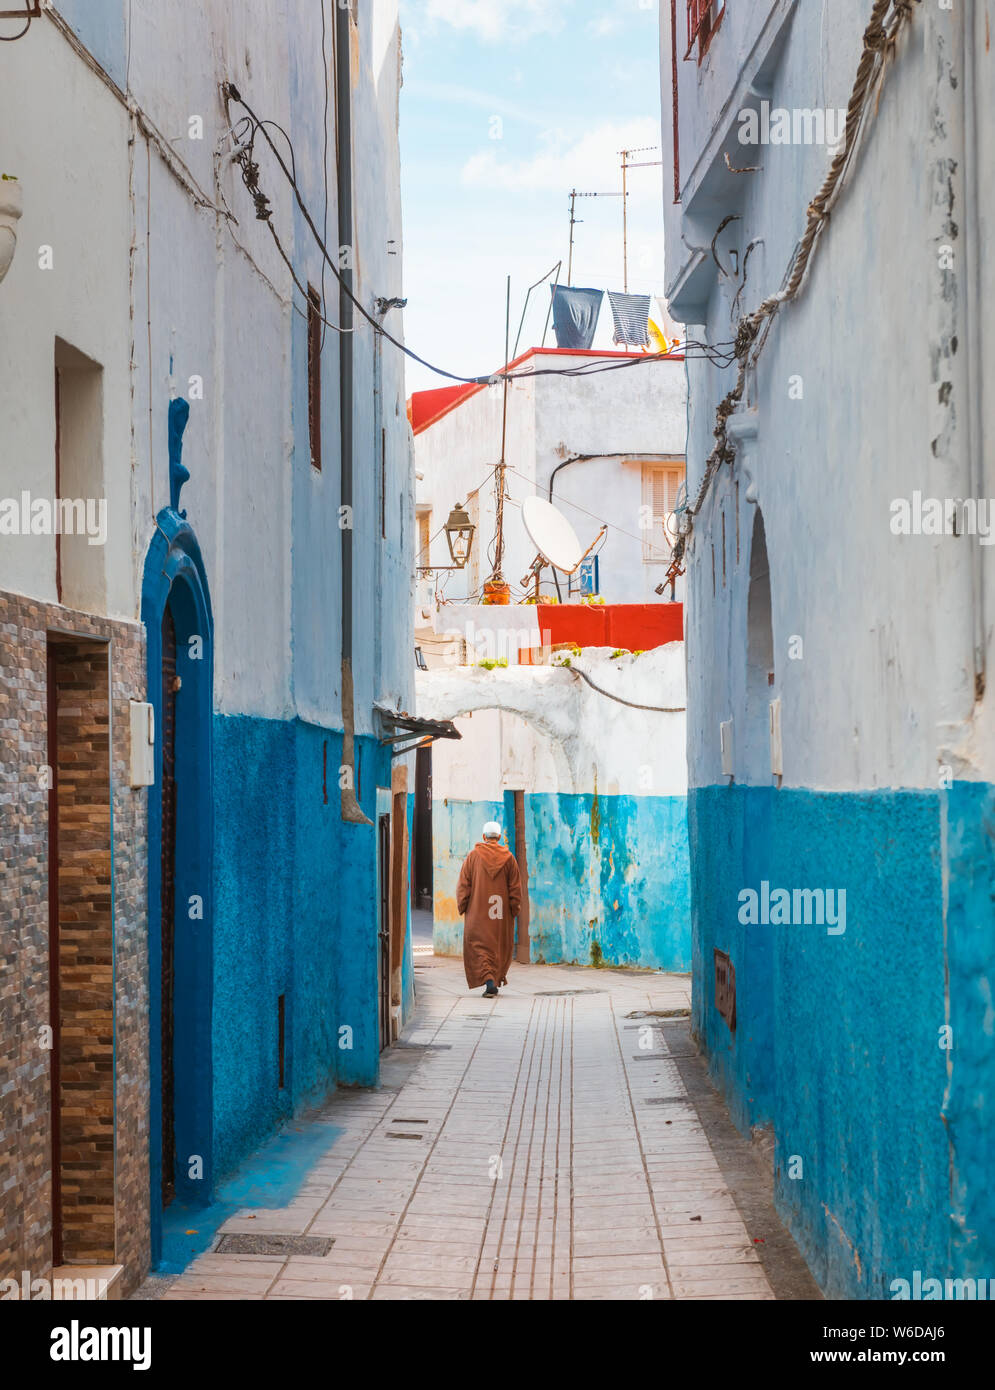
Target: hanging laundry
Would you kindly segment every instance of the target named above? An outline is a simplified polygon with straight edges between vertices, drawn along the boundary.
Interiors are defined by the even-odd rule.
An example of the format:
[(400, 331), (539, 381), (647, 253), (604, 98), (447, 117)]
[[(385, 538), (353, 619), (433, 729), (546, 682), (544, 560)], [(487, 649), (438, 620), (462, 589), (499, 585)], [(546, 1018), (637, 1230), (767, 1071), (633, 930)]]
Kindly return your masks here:
[(614, 333), (613, 342), (618, 345), (628, 345), (638, 347), (649, 347), (648, 322), (650, 302), (650, 295), (637, 295), (608, 291), (608, 295), (614, 320)]
[(562, 349), (589, 350), (593, 343), (604, 293), (601, 289), (575, 288), (553, 284), (551, 288), (553, 307), (553, 326), (558, 347)]

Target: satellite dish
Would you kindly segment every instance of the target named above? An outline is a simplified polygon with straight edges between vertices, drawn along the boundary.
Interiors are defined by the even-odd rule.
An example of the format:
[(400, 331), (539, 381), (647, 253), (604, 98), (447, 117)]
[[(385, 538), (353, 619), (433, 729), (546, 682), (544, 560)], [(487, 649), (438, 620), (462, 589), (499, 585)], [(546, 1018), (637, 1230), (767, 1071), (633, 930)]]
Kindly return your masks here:
[(543, 559), (557, 569), (569, 574), (576, 570), (585, 553), (570, 523), (552, 504), (537, 496), (529, 496), (522, 503), (522, 518), (527, 533)]

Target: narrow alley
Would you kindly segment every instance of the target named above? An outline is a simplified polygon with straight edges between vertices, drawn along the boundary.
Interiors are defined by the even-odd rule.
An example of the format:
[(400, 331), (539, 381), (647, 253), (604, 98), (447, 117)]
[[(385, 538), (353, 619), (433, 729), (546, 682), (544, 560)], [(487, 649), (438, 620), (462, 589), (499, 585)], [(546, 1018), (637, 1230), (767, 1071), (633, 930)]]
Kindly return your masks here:
[[(950, 1362), (986, 1335), (974, 1304), (995, 1301), (995, 511), (995, 208), (995, 0), (14, 0), (0, 11), (0, 1303), (15, 1301), (24, 1360), (123, 1363), (169, 1377), (256, 1374), (257, 1348), (279, 1347), (281, 1381), (332, 1371), (331, 1340), (360, 1326), (343, 1302), (662, 1302), (625, 1342), (625, 1309), (573, 1340), (683, 1350), (709, 1378), (832, 1362)], [(482, 1319), (473, 1365), (489, 1370), (502, 1333)], [(388, 1364), (408, 1368), (392, 1328)]]
[(684, 976), (536, 965), (514, 967), (510, 985), (494, 1003), (467, 993), (459, 960), (416, 954), (419, 1007), (401, 1042), (385, 1056), (381, 1089), (339, 1092), (310, 1123), (334, 1125), (338, 1137), (309, 1172), (297, 1196), (283, 1209), (242, 1211), (224, 1223), (210, 1249), (170, 1282), (153, 1278), (135, 1297), (171, 1300), (226, 1299), (634, 1300), (820, 1298), (817, 1288), (771, 1206), (759, 1162), (729, 1122), (687, 1038), (690, 980)]

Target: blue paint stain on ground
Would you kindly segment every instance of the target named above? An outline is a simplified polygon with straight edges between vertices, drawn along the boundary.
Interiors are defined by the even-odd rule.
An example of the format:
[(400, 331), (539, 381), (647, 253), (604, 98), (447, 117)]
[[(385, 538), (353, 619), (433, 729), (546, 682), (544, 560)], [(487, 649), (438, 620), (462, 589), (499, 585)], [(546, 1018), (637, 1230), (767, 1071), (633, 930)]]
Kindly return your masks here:
[(213, 1246), (220, 1227), (239, 1212), (249, 1208), (272, 1210), (287, 1206), (299, 1192), (310, 1170), (320, 1158), (332, 1148), (343, 1131), (339, 1127), (326, 1122), (314, 1121), (301, 1128), (291, 1128), (271, 1138), (246, 1160), (233, 1175), (219, 1185), (216, 1200), (207, 1207), (198, 1207), (175, 1201), (166, 1209), (163, 1219), (162, 1258), (155, 1272), (165, 1274), (180, 1274), (193, 1259)]

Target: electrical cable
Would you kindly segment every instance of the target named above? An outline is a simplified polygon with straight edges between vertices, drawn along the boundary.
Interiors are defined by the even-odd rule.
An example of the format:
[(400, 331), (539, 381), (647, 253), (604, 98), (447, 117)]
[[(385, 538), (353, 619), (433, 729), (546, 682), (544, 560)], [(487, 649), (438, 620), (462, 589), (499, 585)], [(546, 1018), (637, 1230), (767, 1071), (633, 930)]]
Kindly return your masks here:
[[(326, 53), (326, 27), (325, 0), (317, 0), (321, 13), (321, 26), (322, 38), (321, 47), (324, 84), (323, 151), (322, 179), (324, 192), (323, 234), (327, 239), (328, 203), (328, 129), (329, 77)], [(325, 284), (326, 262), (322, 259), (320, 291), (322, 310), (325, 303)], [(319, 348), (319, 354), (323, 351), (327, 321), (322, 317), (322, 327)], [(293, 158), (292, 145), (291, 154)]]
[(614, 694), (597, 685), (584, 671), (571, 665), (567, 669), (574, 675), (580, 676), (593, 690), (604, 696), (628, 707), (649, 712), (686, 712), (686, 707), (654, 707), (630, 701)]
[[(568, 499), (561, 497), (557, 501), (562, 505), (570, 506), (603, 525), (608, 527), (631, 539), (635, 540), (642, 545), (645, 539), (627, 531), (615, 523), (611, 522)], [(538, 496), (538, 486), (528, 476), (516, 469), (512, 465), (508, 465), (508, 469), (536, 488)], [(597, 455), (592, 457), (599, 458), (608, 456)], [(661, 555), (660, 560), (664, 561), (666, 557)]]
[[(252, 126), (252, 135), (248, 144), (238, 149), (233, 157), (242, 166), (243, 180), (256, 205), (257, 220), (271, 222), (272, 212), (269, 199), (259, 188), (259, 167), (253, 158), (256, 133), (260, 131), (292, 189), (299, 209), (327, 264), (353, 304), (375, 331), (380, 334), (407, 356), (435, 374), (462, 384), (485, 385), (496, 384), (506, 377), (511, 381), (518, 376), (559, 375), (566, 376), (595, 374), (599, 371), (637, 366), (649, 362), (669, 359), (671, 354), (646, 354), (606, 364), (594, 363), (571, 369), (540, 369), (532, 372), (511, 373), (506, 370), (484, 376), (464, 376), (436, 366), (422, 357), (396, 338), (368, 312), (361, 302), (343, 282), (339, 270), (315, 224), (302, 196), (297, 179), (292, 142), (277, 122), (260, 119), (233, 84), (228, 81), (223, 88), (226, 100), (234, 101), (244, 109)], [(287, 141), (291, 157), (290, 169), (266, 129), (269, 124), (279, 129)]]

